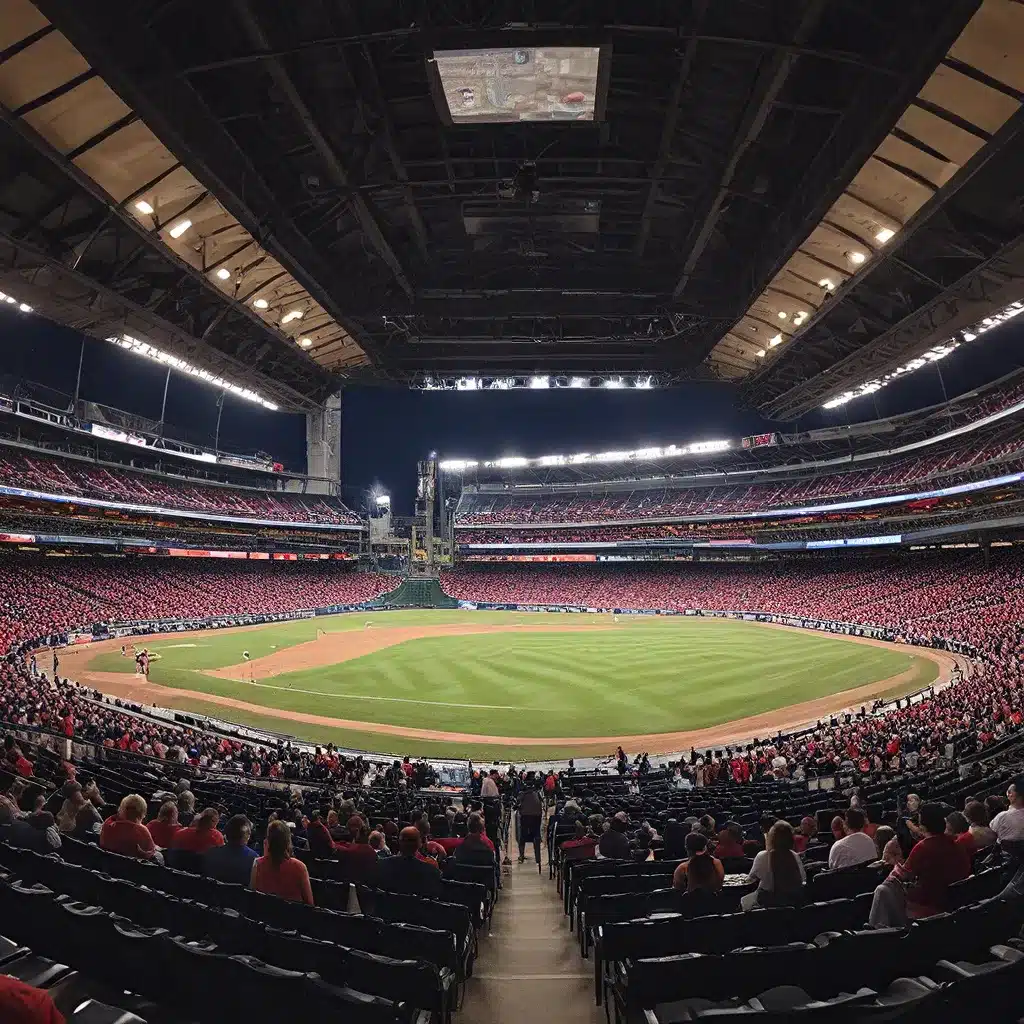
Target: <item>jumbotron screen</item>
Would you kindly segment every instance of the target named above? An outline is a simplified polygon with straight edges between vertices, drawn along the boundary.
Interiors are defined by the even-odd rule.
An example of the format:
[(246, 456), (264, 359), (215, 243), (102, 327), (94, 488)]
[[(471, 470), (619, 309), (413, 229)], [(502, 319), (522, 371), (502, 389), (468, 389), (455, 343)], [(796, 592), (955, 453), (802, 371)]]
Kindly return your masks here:
[(455, 124), (594, 120), (597, 104), (598, 74), (601, 52), (600, 46), (436, 50), (433, 56), (450, 117)]

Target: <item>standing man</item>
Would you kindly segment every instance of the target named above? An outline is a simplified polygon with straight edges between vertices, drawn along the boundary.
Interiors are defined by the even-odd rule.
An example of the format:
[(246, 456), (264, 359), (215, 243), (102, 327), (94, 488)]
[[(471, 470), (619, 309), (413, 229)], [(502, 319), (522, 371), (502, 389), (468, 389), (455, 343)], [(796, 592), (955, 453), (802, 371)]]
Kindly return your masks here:
[(525, 862), (525, 844), (533, 843), (538, 872), (541, 870), (541, 826), (543, 815), (543, 806), (540, 791), (532, 778), (528, 780), (519, 800), (519, 830), (518, 839), (520, 864)]
[(54, 648), (52, 653), (52, 657), (53, 673), (54, 680), (56, 681), (59, 664), (59, 660), (57, 650), (58, 649)]

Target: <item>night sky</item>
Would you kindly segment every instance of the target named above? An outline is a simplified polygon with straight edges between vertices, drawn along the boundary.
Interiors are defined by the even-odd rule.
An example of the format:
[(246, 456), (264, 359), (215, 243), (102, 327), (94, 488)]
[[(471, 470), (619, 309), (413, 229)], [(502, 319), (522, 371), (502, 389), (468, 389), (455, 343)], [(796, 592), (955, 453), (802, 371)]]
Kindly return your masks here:
[[(416, 461), (436, 450), (442, 458), (490, 458), (635, 448), (739, 436), (767, 429), (808, 428), (892, 415), (954, 397), (1024, 365), (1024, 324), (1011, 323), (965, 346), (933, 367), (924, 368), (873, 395), (832, 411), (815, 413), (797, 424), (771, 424), (740, 406), (734, 385), (703, 383), (658, 391), (601, 390), (591, 391), (420, 392), (389, 388), (357, 388), (343, 395), (343, 482), (349, 502), (357, 505), (359, 492), (377, 483), (391, 494), (396, 513), (412, 512)], [(0, 373), (45, 384), (68, 395), (74, 392), (81, 336), (37, 316), (0, 310)], [(80, 396), (158, 420), (166, 372), (157, 365), (104, 342), (87, 338)], [(246, 401), (227, 397), (221, 424), (221, 448), (243, 452), (266, 451), (292, 469), (304, 469), (305, 424), (303, 416), (269, 412)], [(168, 434), (212, 444), (219, 390), (172, 372), (167, 402)]]

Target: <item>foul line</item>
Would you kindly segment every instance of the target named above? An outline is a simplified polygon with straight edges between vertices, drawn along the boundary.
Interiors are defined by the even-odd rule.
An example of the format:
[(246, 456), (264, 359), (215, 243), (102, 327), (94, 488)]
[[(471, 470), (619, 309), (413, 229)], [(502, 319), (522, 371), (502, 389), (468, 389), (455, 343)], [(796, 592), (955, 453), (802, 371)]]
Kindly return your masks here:
[[(372, 695), (359, 695), (347, 693), (336, 693), (272, 685), (253, 682), (253, 686), (286, 692), (299, 693), (318, 696), (362, 700), (409, 703), (425, 705), (475, 709), (520, 710), (544, 710), (539, 708), (517, 706), (472, 704), (466, 703), (440, 702), (414, 699)], [(243, 682), (249, 682), (243, 679), (232, 681)]]

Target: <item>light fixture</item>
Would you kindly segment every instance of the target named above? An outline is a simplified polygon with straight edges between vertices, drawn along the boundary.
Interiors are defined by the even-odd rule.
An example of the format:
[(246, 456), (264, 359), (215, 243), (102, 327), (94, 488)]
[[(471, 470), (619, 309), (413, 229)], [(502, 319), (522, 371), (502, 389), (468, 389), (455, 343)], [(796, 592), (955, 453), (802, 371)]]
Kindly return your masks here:
[(780, 310), (777, 315), (779, 319), (783, 320), (787, 319), (788, 315), (787, 312)]
[(550, 386), (550, 378), (547, 376), (532, 376), (529, 382), (529, 389), (548, 389)]
[(764, 358), (767, 352), (763, 349), (758, 349), (755, 355), (759, 358)]
[(818, 285), (822, 288), (829, 292), (835, 290), (835, 284), (830, 278), (824, 278), (818, 281)]
[(283, 316), (281, 320), (281, 325), (285, 325), (296, 319), (301, 319), (303, 315), (303, 311), (296, 309), (292, 309)]
[(259, 405), (271, 411), (277, 411), (279, 406), (263, 397), (252, 389), (234, 383), (140, 340), (127, 335), (108, 337), (108, 341), (123, 349), (145, 357), (160, 364), (199, 379), (230, 394)]
[(846, 255), (850, 262), (856, 265), (864, 263), (867, 257), (864, 253), (856, 250), (848, 252)]
[(299, 341), (300, 346), (304, 348), (309, 348), (312, 344), (312, 339), (308, 337), (302, 337)]
[(32, 307), (25, 303), (20, 303), (19, 310), (24, 313), (28, 313), (32, 312)]
[(883, 244), (889, 241), (895, 235), (895, 231), (888, 228), (882, 228), (876, 233), (875, 238), (879, 243)]
[(769, 347), (775, 347), (783, 342), (783, 337), (781, 333), (777, 334), (769, 340)]
[(266, 299), (261, 298), (257, 298), (253, 304), (257, 309), (263, 310), (267, 309), (269, 304)]
[(137, 211), (144, 215), (152, 215), (154, 212), (154, 208), (150, 203), (145, 200), (139, 200), (134, 204)]
[(217, 277), (222, 280), (227, 280), (231, 277), (231, 271), (224, 267), (220, 267), (216, 272)]
[(5, 301), (10, 304), (15, 304), (17, 300), (13, 297), (8, 295), (9, 296), (5, 296)]
[(170, 237), (177, 239), (181, 237), (192, 225), (191, 219), (186, 218), (180, 221), (169, 230)]
[(575, 389), (587, 388), (589, 385), (588, 379), (584, 377), (572, 377), (569, 383), (569, 387)]
[(620, 378), (608, 378), (603, 383), (603, 387), (611, 389), (620, 389), (625, 386), (623, 380)]

